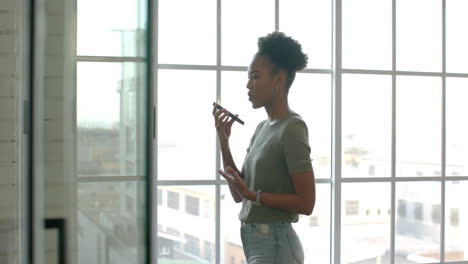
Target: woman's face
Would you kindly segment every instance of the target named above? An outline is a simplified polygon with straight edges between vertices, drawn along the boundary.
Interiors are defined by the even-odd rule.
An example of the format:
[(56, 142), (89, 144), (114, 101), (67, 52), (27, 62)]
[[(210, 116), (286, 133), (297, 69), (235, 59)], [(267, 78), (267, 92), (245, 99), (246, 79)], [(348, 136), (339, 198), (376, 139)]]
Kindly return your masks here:
[(279, 95), (279, 85), (278, 74), (272, 74), (272, 65), (268, 57), (261, 55), (256, 55), (253, 60), (249, 67), (248, 72), (248, 80), (247, 84), (249, 101), (251, 101), (254, 109), (262, 107), (271, 105), (275, 97)]

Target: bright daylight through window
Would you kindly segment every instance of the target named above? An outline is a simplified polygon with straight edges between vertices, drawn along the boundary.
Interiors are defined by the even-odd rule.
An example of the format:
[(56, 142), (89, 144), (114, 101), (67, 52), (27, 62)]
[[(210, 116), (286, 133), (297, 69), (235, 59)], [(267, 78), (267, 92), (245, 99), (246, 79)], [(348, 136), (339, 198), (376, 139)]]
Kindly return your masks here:
[[(309, 128), (311, 155), (317, 186), (317, 201), (312, 216), (302, 216), (294, 226), (304, 246), (305, 263), (334, 264), (390, 264), (445, 263), (468, 260), (468, 205), (468, 148), (466, 120), (468, 91), (468, 38), (466, 33), (468, 0), (158, 0), (153, 3), (157, 24), (153, 26), (155, 57), (154, 65), (156, 102), (155, 187), (157, 200), (153, 204), (157, 216), (152, 224), (157, 226), (153, 262), (160, 264), (246, 264), (240, 237), (238, 215), (241, 205), (234, 202), (225, 181), (215, 171), (221, 164), (212, 114), (212, 103), (216, 101), (240, 116), (246, 125), (234, 124), (230, 141), (233, 156), (238, 168), (242, 165), (250, 139), (258, 123), (267, 118), (264, 109), (253, 110), (247, 96), (247, 67), (257, 49), (257, 38), (275, 30), (282, 31), (298, 40), (309, 57), (308, 68), (298, 74), (289, 94), (290, 107), (302, 116)], [(145, 206), (139, 203), (142, 190), (138, 180), (142, 174), (137, 170), (139, 139), (140, 68), (144, 55), (136, 43), (143, 43), (140, 22), (143, 0), (92, 1), (78, 0), (78, 151), (80, 184), (78, 202), (80, 209), (78, 222), (81, 230), (93, 230), (103, 235), (92, 240), (83, 235), (78, 254), (87, 250), (101, 250), (100, 243), (123, 258), (130, 258), (143, 247), (142, 232), (151, 232), (139, 226)], [(110, 19), (102, 20), (98, 14), (111, 5)]]

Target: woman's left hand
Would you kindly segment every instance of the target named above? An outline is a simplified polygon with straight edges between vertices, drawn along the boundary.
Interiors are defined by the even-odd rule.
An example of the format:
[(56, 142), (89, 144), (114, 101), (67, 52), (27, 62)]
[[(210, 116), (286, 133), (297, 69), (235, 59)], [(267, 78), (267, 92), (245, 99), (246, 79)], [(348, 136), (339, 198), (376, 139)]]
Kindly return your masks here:
[(243, 198), (247, 198), (250, 192), (251, 192), (249, 188), (245, 182), (235, 171), (235, 170), (228, 166), (228, 167), (225, 168), (225, 171), (218, 169), (218, 171), (227, 181)]

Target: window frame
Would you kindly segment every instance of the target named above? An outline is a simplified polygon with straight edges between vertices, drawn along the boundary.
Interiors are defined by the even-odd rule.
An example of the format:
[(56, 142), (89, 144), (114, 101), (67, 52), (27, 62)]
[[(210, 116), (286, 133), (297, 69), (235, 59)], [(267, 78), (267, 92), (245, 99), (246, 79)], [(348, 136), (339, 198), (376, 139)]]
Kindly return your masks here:
[[(442, 7), (442, 28), (443, 32), (442, 39), (443, 66), (440, 72), (400, 71), (396, 69), (396, 6), (397, 0), (392, 0), (392, 70), (351, 69), (342, 67), (342, 0), (331, 0), (332, 4), (332, 43), (333, 47), (332, 54), (332, 69), (305, 69), (303, 73), (320, 74), (330, 74), (332, 81), (333, 105), (331, 110), (332, 114), (332, 166), (329, 178), (322, 178), (316, 179), (316, 184), (328, 184), (331, 189), (331, 221), (330, 230), (331, 238), (330, 253), (330, 263), (335, 264), (341, 263), (341, 209), (342, 205), (341, 196), (341, 183), (364, 183), (387, 182), (391, 183), (391, 227), (390, 242), (391, 258), (390, 263), (395, 263), (396, 207), (396, 183), (401, 182), (435, 181), (441, 183), (441, 217), (440, 222), (441, 226), (440, 261), (445, 264), (444, 260), (445, 214), (445, 181), (468, 180), (466, 176), (446, 177), (445, 151), (446, 111), (446, 88), (445, 81), (447, 77), (459, 77), (468, 78), (468, 73), (446, 73), (445, 24), (445, 8)], [(343, 178), (341, 171), (341, 109), (342, 87), (341, 78), (342, 74), (368, 74), (387, 75), (392, 77), (392, 136), (391, 177)], [(433, 76), (442, 77), (442, 134), (441, 175), (433, 177), (396, 177), (396, 76)], [(217, 64), (209, 66), (201, 65), (159, 64), (155, 61), (156, 69), (154, 75), (157, 79), (157, 72), (161, 69), (196, 70), (214, 70), (217, 74), (217, 100), (221, 100), (221, 73), (227, 71), (246, 71), (247, 67), (221, 65), (221, 0), (217, 0)], [(225, 181), (221, 179), (217, 173), (215, 180), (183, 180), (179, 181), (161, 180), (155, 180), (158, 185), (216, 185), (216, 263), (222, 263), (220, 257), (221, 253), (220, 236), (220, 204), (221, 186), (226, 185)], [(280, 0), (275, 0), (275, 30), (279, 30), (280, 17), (279, 16)], [(219, 148), (217, 144), (216, 155), (216, 164), (220, 169), (221, 161)], [(445, 7), (446, 0), (442, 0), (442, 5)], [(157, 40), (157, 28), (154, 36)], [(155, 87), (155, 94), (157, 94), (157, 87)], [(157, 147), (157, 138), (154, 146)]]
[[(451, 211), (446, 212), (446, 193), (445, 182), (450, 181), (468, 181), (468, 176), (446, 176), (446, 78), (452, 77), (468, 78), (468, 73), (446, 73), (446, 0), (441, 0), (442, 10), (442, 68), (440, 72), (397, 71), (396, 66), (396, 8), (397, 0), (392, 0), (392, 70), (355, 69), (342, 68), (342, 0), (331, 0), (332, 4), (332, 64), (331, 69), (306, 69), (303, 73), (316, 74), (327, 74), (331, 76), (333, 102), (331, 111), (332, 117), (332, 165), (329, 178), (322, 178), (316, 179), (316, 184), (325, 184), (331, 188), (330, 259), (331, 264), (341, 264), (341, 231), (342, 183), (364, 183), (387, 182), (391, 184), (391, 198), (390, 263), (395, 263), (395, 230), (398, 207), (396, 196), (396, 184), (400, 182), (439, 182), (441, 187), (440, 208), (441, 241), (440, 246), (440, 263), (445, 263), (445, 229), (452, 225), (452, 219), (446, 224), (446, 214), (452, 215)], [(387, 75), (392, 77), (392, 99), (391, 177), (343, 178), (341, 173), (342, 159), (341, 149), (342, 139), (341, 127), (342, 115), (342, 74), (370, 74)], [(397, 76), (434, 76), (442, 78), (442, 122), (441, 175), (435, 176), (396, 177), (396, 80)], [(158, 49), (153, 50), (150, 60), (155, 70), (151, 74), (151, 82), (153, 86), (152, 103), (153, 114), (152, 123), (154, 128), (152, 143), (152, 164), (157, 164), (158, 132), (156, 125), (157, 113), (158, 86), (156, 81), (158, 77), (158, 71), (163, 69), (188, 70), (209, 70), (216, 71), (216, 99), (221, 100), (221, 73), (225, 71), (246, 71), (248, 67), (234, 66), (221, 65), (221, 8), (222, 0), (216, 0), (217, 9), (216, 65), (158, 64)], [(222, 263), (221, 256), (221, 240), (220, 207), (221, 187), (227, 185), (216, 172), (214, 180), (158, 180), (156, 165), (152, 166), (151, 213), (152, 222), (151, 227), (152, 238), (151, 249), (152, 262), (158, 264), (157, 247), (158, 243), (157, 238), (158, 221), (157, 217), (158, 205), (157, 193), (158, 187), (190, 185), (206, 185), (215, 187), (215, 201), (214, 216), (216, 224), (215, 231), (215, 263)], [(76, 62), (146, 62), (146, 57), (77, 56)], [(145, 180), (143, 176), (99, 176), (95, 177), (79, 177), (77, 182), (108, 182), (135, 181)], [(150, 6), (151, 18), (151, 42), (154, 47), (158, 47), (158, 0), (154, 0)], [(280, 17), (279, 16), (280, 0), (275, 0), (275, 30), (279, 30)], [(216, 167), (220, 169), (221, 159), (218, 144), (216, 152)], [(405, 204), (405, 216), (410, 215)], [(468, 263), (468, 261), (461, 261), (455, 263)], [(167, 193), (163, 200), (168, 200)]]

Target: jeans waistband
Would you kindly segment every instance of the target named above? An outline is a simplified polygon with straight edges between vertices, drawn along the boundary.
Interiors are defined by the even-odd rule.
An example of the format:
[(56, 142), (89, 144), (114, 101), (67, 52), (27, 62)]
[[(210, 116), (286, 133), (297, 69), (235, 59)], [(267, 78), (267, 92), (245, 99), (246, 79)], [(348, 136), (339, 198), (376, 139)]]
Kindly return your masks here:
[(266, 223), (260, 222), (245, 222), (241, 221), (241, 227), (245, 227), (266, 226), (274, 226), (278, 227), (285, 226), (289, 226), (292, 224), (289, 222), (264, 222)]

